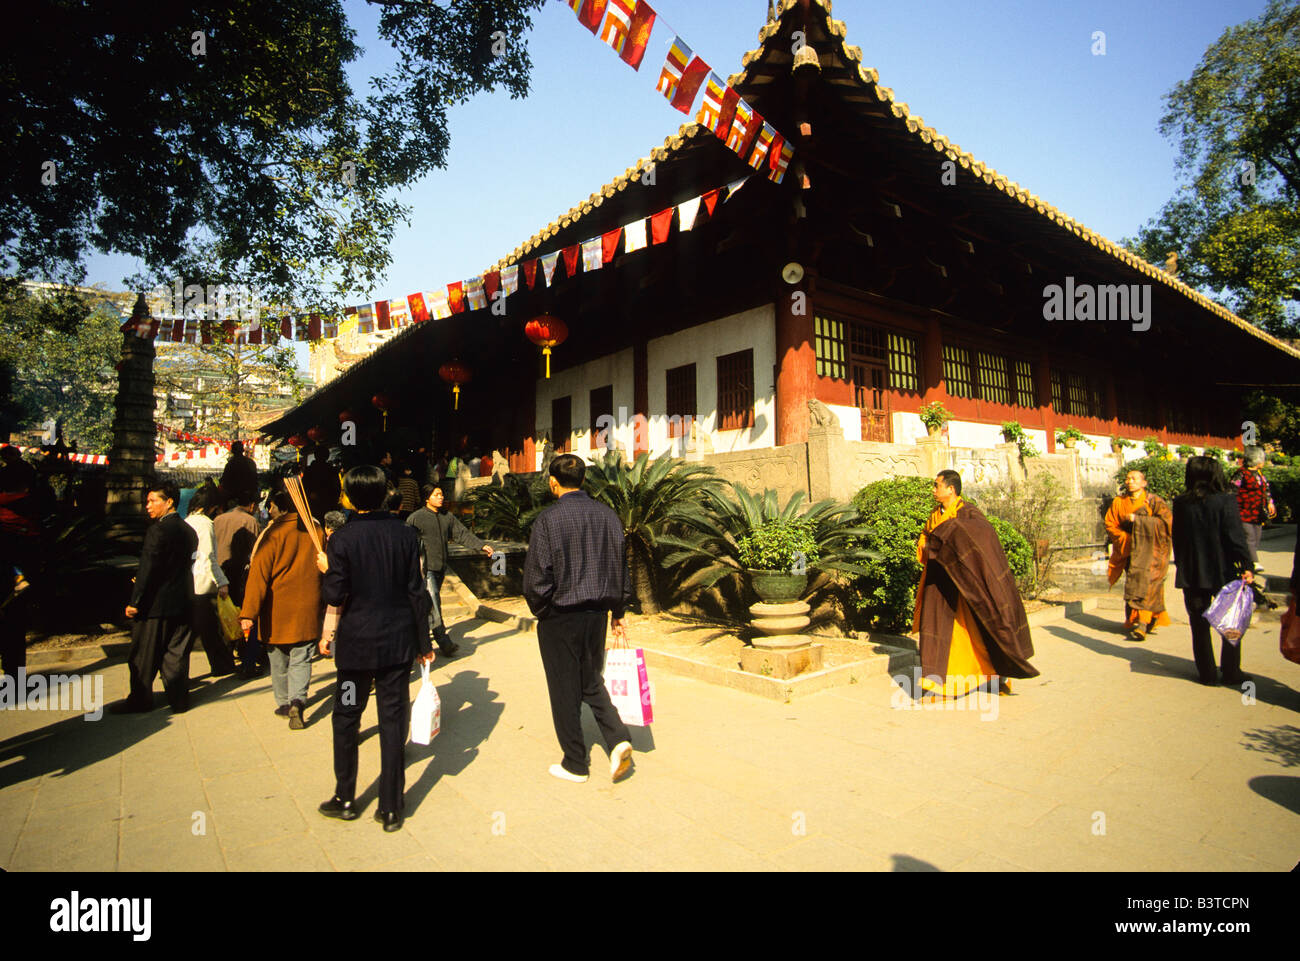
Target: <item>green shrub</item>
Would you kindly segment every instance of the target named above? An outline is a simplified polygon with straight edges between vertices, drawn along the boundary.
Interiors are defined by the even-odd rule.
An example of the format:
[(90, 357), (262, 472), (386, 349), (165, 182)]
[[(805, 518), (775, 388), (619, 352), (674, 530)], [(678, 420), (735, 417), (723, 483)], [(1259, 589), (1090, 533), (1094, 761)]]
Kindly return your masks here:
[(1131, 461), (1118, 469), (1114, 475), (1118, 489), (1123, 490), (1125, 477), (1132, 470), (1142, 471), (1148, 480), (1148, 490), (1171, 503), (1174, 497), (1184, 492), (1186, 464), (1179, 462), (1166, 460), (1163, 455), (1156, 457), (1147, 457)]
[(916, 545), (925, 523), (936, 505), (933, 496), (933, 479), (914, 477), (883, 480), (867, 485), (854, 496), (852, 503), (872, 532), (866, 544), (880, 555), (879, 559), (867, 563), (868, 575), (856, 579), (853, 603), (875, 629), (898, 632), (909, 630), (915, 601), (915, 590), (922, 569), (916, 559)]
[(789, 571), (801, 555), (806, 565), (813, 565), (820, 556), (817, 540), (809, 524), (797, 521), (768, 521), (739, 539), (737, 547), (740, 561), (746, 568), (756, 570)]
[(1027, 593), (1023, 586), (1032, 583), (1034, 568), (1033, 551), (1025, 537), (1010, 523), (998, 517), (989, 515), (988, 519), (996, 532), (1012, 573), (1022, 594)]
[(1195, 455), (1195, 449), (1191, 445), (1181, 444), (1176, 447), (1176, 452), (1180, 457), (1185, 459)]
[(1203, 449), (1204, 456), (1213, 457), (1223, 461), (1224, 457), (1224, 451), (1220, 448), (1211, 446)]
[(1262, 471), (1269, 484), (1271, 494), (1278, 514), (1274, 521), (1280, 523), (1292, 523), (1300, 521), (1300, 469), (1274, 466), (1265, 466)]
[[(1024, 577), (1017, 576), (1017, 586), (1023, 596), (1030, 596), (1050, 584), (1051, 569), (1057, 556), (1050, 548), (1065, 539), (1065, 527), (1062, 520), (1071, 500), (1064, 487), (1048, 473), (1042, 473), (1021, 484), (1005, 483), (981, 491), (978, 506), (992, 520), (996, 518), (1004, 521), (1017, 531), (1028, 545), (1035, 564), (1029, 575)], [(1012, 551), (1007, 549), (1007, 540), (1002, 541), (1010, 561)]]

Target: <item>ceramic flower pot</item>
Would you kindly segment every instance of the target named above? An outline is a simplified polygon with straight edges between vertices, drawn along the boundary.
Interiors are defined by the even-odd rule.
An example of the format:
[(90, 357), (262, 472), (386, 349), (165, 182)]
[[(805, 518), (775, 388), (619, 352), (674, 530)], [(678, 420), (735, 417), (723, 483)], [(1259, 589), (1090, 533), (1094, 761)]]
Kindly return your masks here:
[(748, 574), (755, 592), (764, 603), (773, 604), (789, 603), (800, 599), (806, 588), (808, 580), (808, 574), (793, 574), (783, 570), (774, 571), (748, 569)]

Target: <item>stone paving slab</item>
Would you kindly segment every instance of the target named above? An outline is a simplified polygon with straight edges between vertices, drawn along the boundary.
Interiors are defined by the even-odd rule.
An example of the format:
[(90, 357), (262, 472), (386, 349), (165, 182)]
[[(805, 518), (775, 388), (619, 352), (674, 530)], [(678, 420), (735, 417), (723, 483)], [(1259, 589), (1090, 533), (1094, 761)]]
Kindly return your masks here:
[[(923, 708), (885, 672), (783, 703), (663, 671), (655, 674), (657, 723), (632, 732), (638, 770), (627, 782), (611, 786), (603, 747), (592, 747), (592, 779), (583, 785), (556, 781), (545, 771), (558, 757), (535, 635), (481, 620), (452, 625), (467, 654), (434, 666), (443, 707), (443, 730), (429, 747), (407, 746), (407, 822), (402, 832), (387, 836), (373, 821), (379, 749), (372, 707), (366, 712), (360, 756), (361, 820), (347, 824), (321, 818), (314, 808), (332, 792), (330, 709), (332, 662), (315, 662), (306, 731), (292, 731), (274, 714), (269, 680), (209, 679), (197, 654), (192, 711), (85, 720), (67, 713), (7, 711), (0, 715), (0, 866), (10, 870), (1149, 870), (1288, 871), (1300, 856), (1300, 667), (1280, 658), (1275, 626), (1253, 629), (1245, 639), (1243, 667), (1256, 678), (1255, 696), (1196, 684), (1185, 618), (1140, 644), (1123, 638), (1117, 612), (1100, 607), (1032, 628), (1041, 677), (1017, 683), (1015, 696), (958, 703), (962, 710)], [(94, 660), (110, 700), (126, 694), (126, 666)], [(1279, 565), (1290, 550), (1275, 550), (1266, 563)], [(598, 741), (593, 721), (585, 715), (587, 738)]]

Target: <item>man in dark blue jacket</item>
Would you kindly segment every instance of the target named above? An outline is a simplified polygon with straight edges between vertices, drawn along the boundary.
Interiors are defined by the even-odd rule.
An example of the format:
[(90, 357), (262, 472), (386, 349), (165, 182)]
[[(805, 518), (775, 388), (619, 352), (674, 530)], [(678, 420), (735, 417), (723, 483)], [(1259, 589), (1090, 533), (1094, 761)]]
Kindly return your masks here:
[(578, 456), (564, 453), (551, 462), (549, 484), (558, 501), (539, 514), (532, 529), (524, 573), (524, 594), (530, 608), (538, 618), (538, 637), (556, 732), (564, 753), (562, 762), (549, 768), (552, 776), (581, 783), (588, 779), (589, 755), (582, 732), (581, 705), (588, 703), (610, 751), (612, 780), (619, 781), (631, 773), (632, 755), (629, 734), (612, 703), (603, 681), (607, 612), (616, 638), (626, 638), (625, 610), (632, 597), (624, 550), (624, 532), (618, 516), (608, 507), (592, 500), (581, 488), (586, 466)]
[(333, 645), (322, 638), (320, 653), (336, 658), (337, 684), (333, 710), (333, 733), (336, 788), (334, 796), (319, 807), (322, 815), (352, 821), (360, 815), (355, 806), (358, 757), (357, 736), (373, 680), (375, 687), (381, 755), (379, 802), (374, 818), (389, 832), (400, 830), (403, 821), (404, 751), (409, 714), (409, 680), (413, 659), (429, 664), (435, 659), (425, 624), (431, 603), (420, 572), (420, 542), (418, 534), (393, 514), (379, 509), (387, 494), (386, 478), (380, 467), (362, 466), (351, 469), (344, 479), (344, 491), (358, 513), (330, 537), (326, 548), (327, 568), (320, 592), (325, 603), (342, 608)]
[(194, 639), (189, 625), (193, 596), (192, 561), (198, 547), (197, 536), (176, 511), (180, 493), (171, 481), (157, 481), (148, 491), (145, 510), (154, 522), (146, 532), (134, 586), (124, 614), (134, 621), (129, 655), (130, 693), (127, 699), (109, 707), (111, 713), (138, 713), (153, 710), (152, 684), (160, 672), (166, 695), (174, 714), (188, 709), (189, 653)]

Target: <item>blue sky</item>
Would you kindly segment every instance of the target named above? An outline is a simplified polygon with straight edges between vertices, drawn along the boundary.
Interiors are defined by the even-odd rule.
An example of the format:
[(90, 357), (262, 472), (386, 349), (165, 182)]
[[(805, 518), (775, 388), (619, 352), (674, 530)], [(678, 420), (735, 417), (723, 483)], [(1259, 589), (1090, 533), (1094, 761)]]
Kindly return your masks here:
[[(978, 4), (956, 0), (834, 0), (834, 16), (847, 24), (847, 42), (862, 47), (864, 61), (911, 111), (963, 149), (1115, 242), (1134, 232), (1173, 195), (1175, 147), (1157, 132), (1165, 94), (1189, 73), (1225, 28), (1262, 14), (1265, 0), (987, 0)], [(399, 195), (412, 208), (411, 225), (398, 228), (386, 282), (356, 301), (396, 298), (477, 274), (648, 153), (685, 120), (654, 88), (669, 36), (665, 21), (724, 78), (737, 70), (765, 20), (767, 0), (657, 0), (660, 20), (639, 73), (579, 25), (566, 2), (549, 0), (537, 15), (527, 41), (533, 63), (531, 94), (520, 101), (503, 94), (483, 95), (450, 113), (451, 145), (447, 165)], [(344, 4), (366, 55), (354, 65), (353, 82), (359, 91), (390, 54), (377, 35), (377, 11), (361, 1)], [(93, 257), (88, 280), (120, 289), (122, 278), (137, 268), (130, 257)], [(1105, 32), (1106, 55), (1092, 54), (1094, 31)]]

